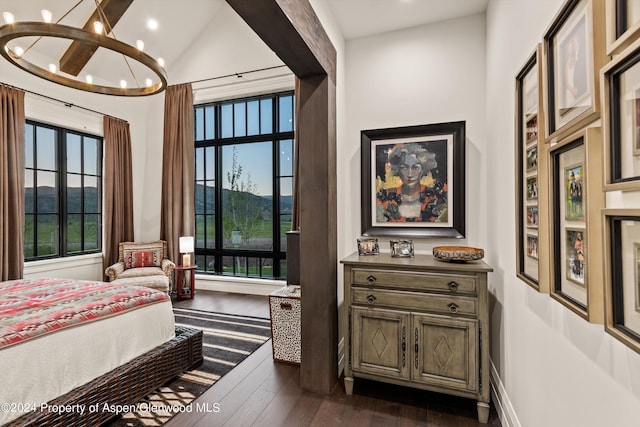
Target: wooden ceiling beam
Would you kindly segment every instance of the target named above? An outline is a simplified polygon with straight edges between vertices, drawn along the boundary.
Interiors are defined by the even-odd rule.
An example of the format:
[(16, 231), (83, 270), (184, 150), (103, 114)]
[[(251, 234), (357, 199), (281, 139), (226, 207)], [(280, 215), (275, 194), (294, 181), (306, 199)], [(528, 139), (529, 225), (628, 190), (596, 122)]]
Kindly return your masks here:
[[(73, 41), (67, 50), (65, 51), (60, 60), (60, 70), (71, 75), (77, 76), (82, 70), (97, 50), (97, 46), (84, 43), (77, 41)], [(114, 27), (129, 7), (133, 2), (133, 0), (102, 0), (100, 4), (110, 28)], [(82, 28), (86, 31), (93, 32), (93, 23), (98, 20), (101, 20), (97, 8)]]

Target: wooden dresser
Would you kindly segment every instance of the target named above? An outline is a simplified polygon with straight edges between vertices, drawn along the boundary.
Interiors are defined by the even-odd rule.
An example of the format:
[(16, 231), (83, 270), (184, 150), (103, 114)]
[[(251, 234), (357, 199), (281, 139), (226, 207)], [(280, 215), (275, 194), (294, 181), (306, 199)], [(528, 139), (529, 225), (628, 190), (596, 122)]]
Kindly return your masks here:
[(466, 397), (477, 400), (479, 422), (486, 423), (489, 415), (489, 328), (487, 274), (493, 269), (482, 261), (463, 263), (449, 263), (436, 260), (430, 255), (417, 255), (412, 258), (394, 258), (387, 254), (360, 256), (356, 253), (340, 261), (344, 265), (345, 385), (347, 395), (353, 393), (354, 376), (364, 378)]

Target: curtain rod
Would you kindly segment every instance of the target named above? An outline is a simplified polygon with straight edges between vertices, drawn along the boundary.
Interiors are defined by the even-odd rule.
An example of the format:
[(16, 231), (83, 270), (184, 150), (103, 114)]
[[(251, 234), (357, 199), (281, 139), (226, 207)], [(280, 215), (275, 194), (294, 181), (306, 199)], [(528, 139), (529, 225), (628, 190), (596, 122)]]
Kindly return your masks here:
[(187, 82), (193, 84), (211, 81), (226, 78), (233, 77), (242, 78), (244, 74), (249, 74), (259, 72), (271, 70), (281, 68), (286, 68), (286, 65), (278, 65), (280, 66), (275, 66), (258, 69), (241, 72), (234, 73), (226, 75), (219, 76), (201, 79), (189, 82)]
[[(16, 89), (21, 90), (27, 93), (34, 95), (50, 100), (61, 103), (65, 106), (70, 108), (74, 107), (97, 114), (97, 115), (114, 117), (114, 116), (95, 110), (65, 101), (46, 95), (26, 89), (13, 85), (6, 83), (0, 82), (0, 84)], [(119, 118), (117, 119), (122, 120), (128, 123), (128, 121)]]

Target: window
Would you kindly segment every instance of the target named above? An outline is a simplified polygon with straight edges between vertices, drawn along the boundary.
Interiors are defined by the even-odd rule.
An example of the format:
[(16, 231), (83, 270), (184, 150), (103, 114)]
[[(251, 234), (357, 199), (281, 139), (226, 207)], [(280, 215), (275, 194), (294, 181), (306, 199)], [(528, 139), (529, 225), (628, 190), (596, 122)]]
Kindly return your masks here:
[(294, 98), (292, 92), (288, 92), (195, 106), (195, 173), (196, 261), (199, 272), (236, 276), (282, 279), (286, 277), (286, 232), (291, 229), (292, 211), (294, 129)]
[(101, 204), (102, 138), (28, 120), (25, 129), (25, 204), (24, 255), (26, 261), (39, 259), (101, 252)]

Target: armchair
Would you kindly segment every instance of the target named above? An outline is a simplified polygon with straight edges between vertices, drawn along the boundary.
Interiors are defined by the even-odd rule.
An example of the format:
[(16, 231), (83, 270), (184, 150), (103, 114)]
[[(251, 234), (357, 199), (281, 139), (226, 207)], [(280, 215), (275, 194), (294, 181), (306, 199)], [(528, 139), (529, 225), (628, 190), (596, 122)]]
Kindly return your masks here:
[(176, 264), (167, 258), (167, 243), (163, 240), (141, 243), (135, 242), (123, 242), (119, 243), (119, 261), (105, 269), (105, 275), (108, 276), (110, 282), (117, 283), (125, 283), (140, 286), (144, 286), (170, 293), (171, 289), (173, 271)]

